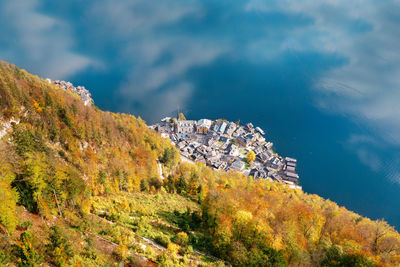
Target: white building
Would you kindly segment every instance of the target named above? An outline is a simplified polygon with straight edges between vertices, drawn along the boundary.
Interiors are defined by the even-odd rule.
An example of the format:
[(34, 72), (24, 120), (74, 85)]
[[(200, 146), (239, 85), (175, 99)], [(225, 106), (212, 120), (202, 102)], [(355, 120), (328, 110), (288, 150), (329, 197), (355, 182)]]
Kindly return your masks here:
[(208, 133), (212, 124), (212, 121), (208, 119), (200, 119), (197, 123), (197, 132), (200, 133)]

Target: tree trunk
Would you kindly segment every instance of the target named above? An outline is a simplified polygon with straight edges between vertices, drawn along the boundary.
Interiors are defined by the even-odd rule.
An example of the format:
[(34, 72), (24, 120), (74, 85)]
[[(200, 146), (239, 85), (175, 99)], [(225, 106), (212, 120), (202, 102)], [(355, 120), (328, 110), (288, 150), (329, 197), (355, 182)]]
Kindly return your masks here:
[(53, 194), (54, 192), (55, 199), (58, 209), (60, 216), (63, 217), (63, 215), (61, 211), (61, 208), (60, 208), (56, 192), (53, 188)]

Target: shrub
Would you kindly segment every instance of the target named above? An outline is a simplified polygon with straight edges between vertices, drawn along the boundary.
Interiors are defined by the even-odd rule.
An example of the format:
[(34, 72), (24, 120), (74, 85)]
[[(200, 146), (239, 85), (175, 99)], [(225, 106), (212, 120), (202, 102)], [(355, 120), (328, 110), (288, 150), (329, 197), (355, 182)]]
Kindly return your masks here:
[(129, 251), (127, 247), (124, 245), (120, 245), (114, 250), (113, 254), (116, 258), (117, 260), (121, 261), (127, 259)]
[(65, 108), (61, 107), (58, 107), (58, 109), (57, 114), (61, 121), (63, 121), (67, 127), (72, 128), (72, 123), (70, 118)]
[(168, 252), (172, 254), (173, 255), (177, 255), (180, 249), (180, 246), (174, 243), (169, 243), (167, 247)]
[(183, 255), (187, 254), (189, 255), (193, 254), (194, 250), (192, 246), (188, 245), (190, 246), (184, 246), (180, 247), (179, 252), (179, 254)]
[(21, 223), (20, 226), (22, 229), (27, 230), (31, 227), (33, 226), (33, 222), (31, 221), (25, 221)]
[(97, 255), (93, 247), (93, 240), (89, 237), (85, 239), (85, 240), (87, 244), (81, 253), (81, 255), (85, 257), (86, 258), (94, 260), (97, 259)]
[(334, 245), (325, 250), (325, 257), (321, 263), (321, 266), (326, 267), (352, 266), (359, 267), (373, 267), (374, 265), (372, 262), (363, 256), (358, 254), (345, 254), (340, 246)]
[(183, 246), (187, 245), (188, 241), (188, 235), (184, 232), (180, 232), (174, 237), (173, 241), (178, 244), (182, 246)]
[(9, 256), (5, 254), (1, 251), (0, 252), (0, 266), (5, 266), (9, 261)]
[(151, 177), (148, 184), (149, 184), (150, 187), (154, 187), (157, 191), (158, 190), (160, 189), (162, 185), (162, 181), (158, 178), (154, 177)]
[(41, 263), (42, 259), (42, 256), (37, 253), (33, 245), (35, 243), (35, 239), (32, 233), (25, 231), (20, 235), (20, 239), (19, 240), (14, 247), (14, 255), (15, 255), (18, 266), (23, 267), (32, 267), (36, 266)]
[(149, 189), (149, 185), (147, 181), (148, 180), (142, 179), (140, 182), (140, 187), (141, 191), (148, 191)]
[(156, 242), (161, 245), (165, 247), (167, 247), (170, 242), (170, 238), (167, 236), (163, 234), (159, 234), (161, 235), (158, 235), (155, 239)]
[(50, 229), (51, 232), (49, 238), (49, 242), (46, 246), (48, 255), (52, 258), (49, 260), (57, 266), (61, 266), (67, 263), (74, 255), (70, 244), (65, 237), (61, 232), (60, 228), (57, 226), (52, 226)]

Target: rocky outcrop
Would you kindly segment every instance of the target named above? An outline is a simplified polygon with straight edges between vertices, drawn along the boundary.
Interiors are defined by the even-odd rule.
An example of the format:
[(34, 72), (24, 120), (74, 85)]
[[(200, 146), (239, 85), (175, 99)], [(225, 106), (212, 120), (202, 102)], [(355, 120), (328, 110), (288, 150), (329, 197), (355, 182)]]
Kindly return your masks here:
[(19, 124), (20, 121), (13, 118), (10, 119), (10, 120), (3, 122), (0, 121), (0, 139), (4, 137), (7, 133), (9, 129), (11, 129), (13, 124)]
[(52, 81), (51, 79), (46, 79), (48, 82), (56, 85), (66, 90), (68, 90), (75, 93), (79, 95), (79, 96), (82, 100), (86, 106), (89, 105), (93, 105), (94, 103), (93, 99), (91, 97), (91, 93), (83, 86), (79, 86), (75, 87), (71, 82), (60, 80), (56, 80)]

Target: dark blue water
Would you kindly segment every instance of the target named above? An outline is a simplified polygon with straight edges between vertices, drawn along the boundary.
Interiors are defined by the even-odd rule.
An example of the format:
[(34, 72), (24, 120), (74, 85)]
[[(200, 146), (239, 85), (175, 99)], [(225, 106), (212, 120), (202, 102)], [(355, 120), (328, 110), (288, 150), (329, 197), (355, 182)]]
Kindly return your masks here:
[(31, 1), (5, 0), (0, 2), (0, 57), (43, 77), (69, 80), (76, 84), (84, 85), (92, 92), (96, 105), (103, 109), (118, 112), (128, 112), (143, 118), (150, 124), (162, 117), (175, 114), (178, 107), (190, 118), (224, 118), (232, 121), (251, 122), (263, 128), (278, 154), (298, 158), (300, 178), (304, 191), (328, 198), (356, 212), (374, 219), (383, 218), (400, 229), (400, 78), (398, 80), (400, 31), (400, 4), (395, 1), (343, 1), (339, 3), (320, 1), (225, 0), (213, 1), (186, 0), (80, 1), (75, 0), (59, 2), (44, 0)]

